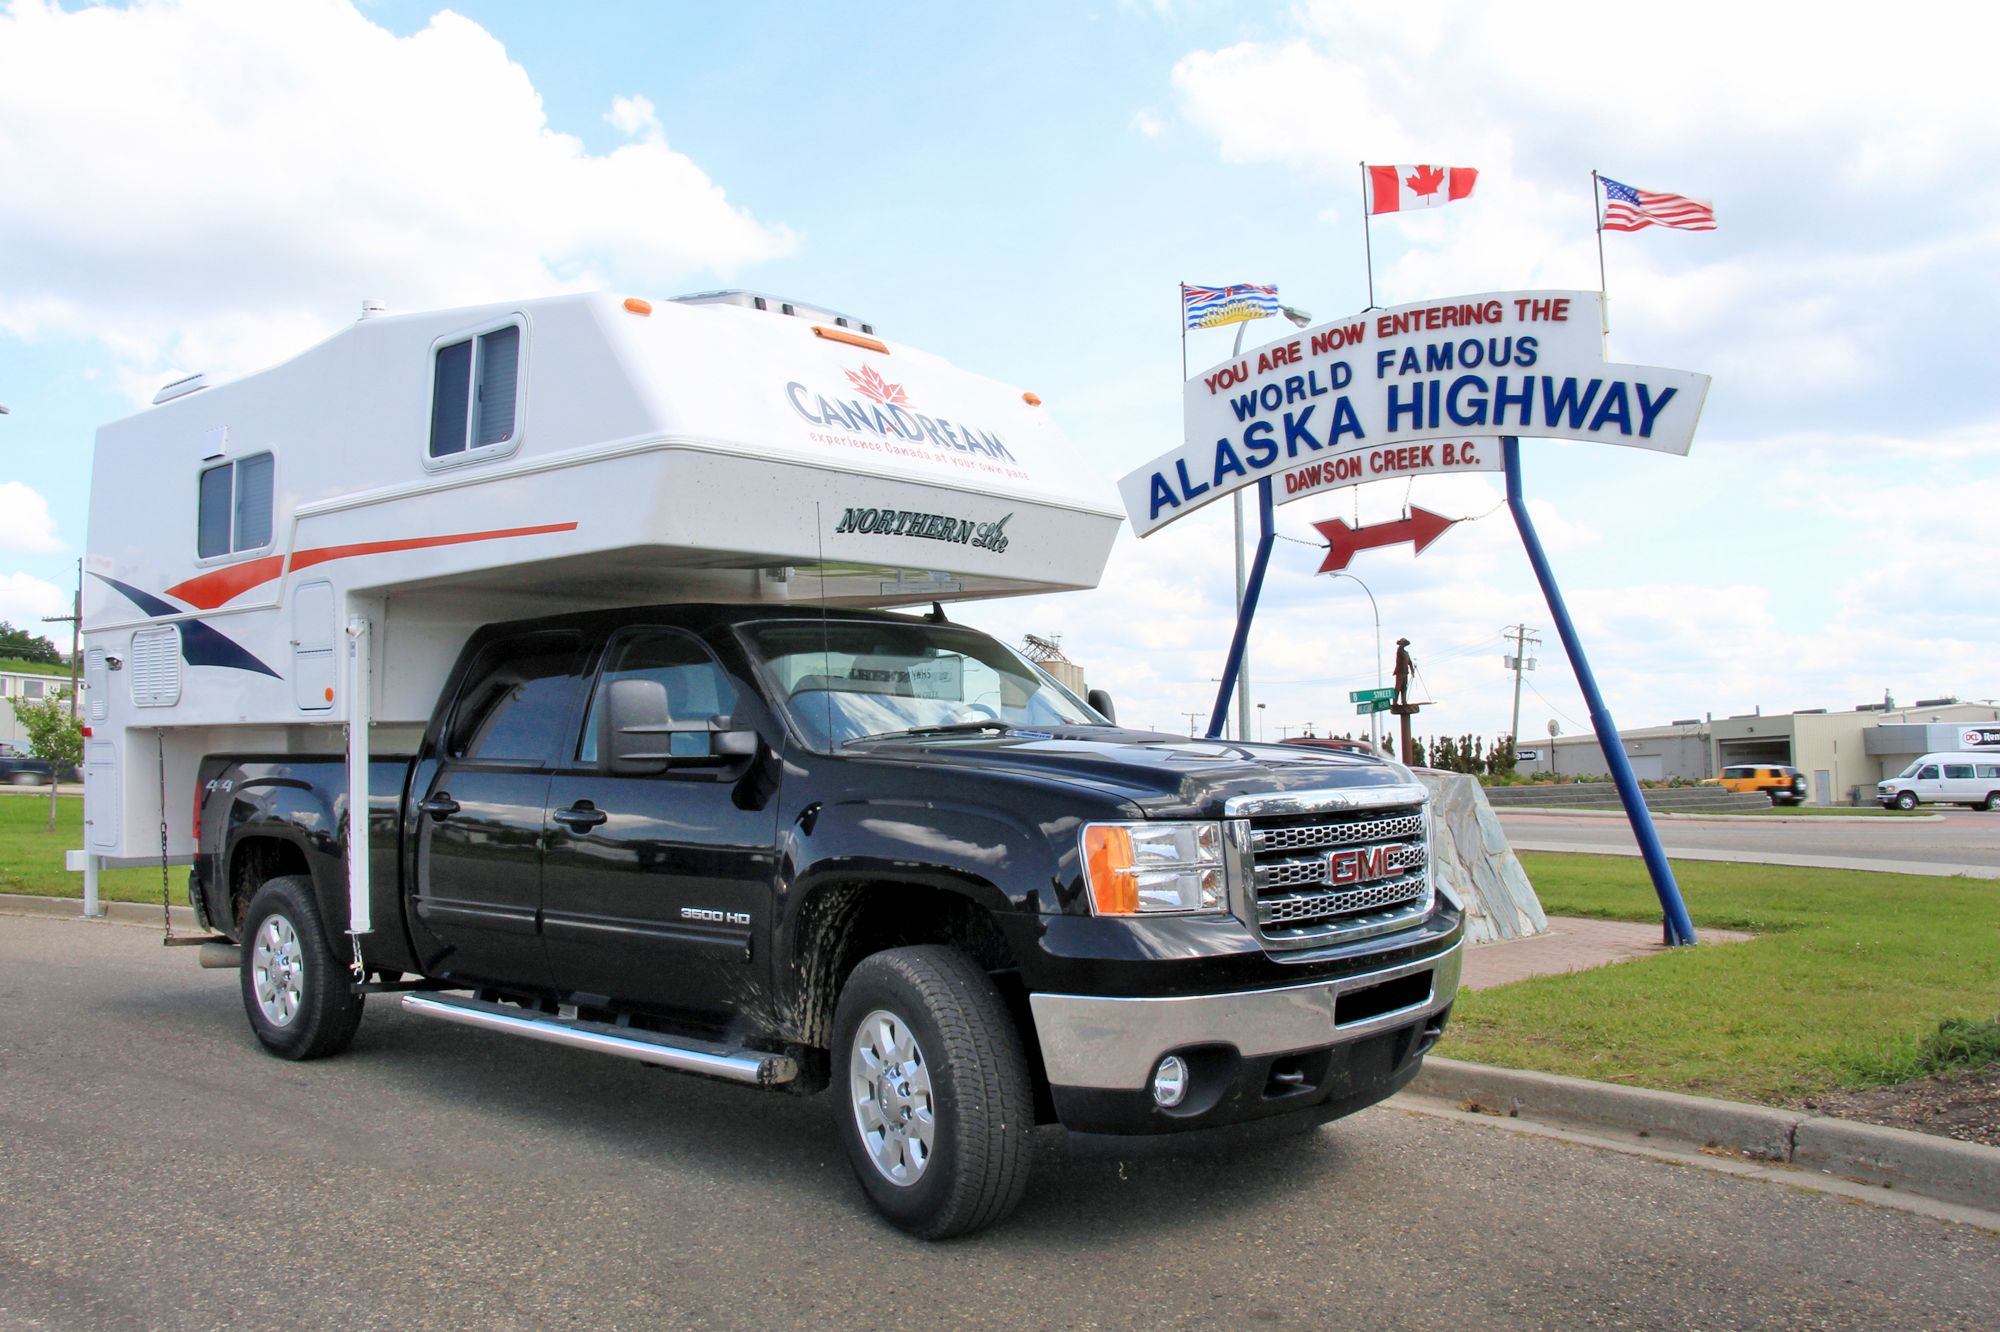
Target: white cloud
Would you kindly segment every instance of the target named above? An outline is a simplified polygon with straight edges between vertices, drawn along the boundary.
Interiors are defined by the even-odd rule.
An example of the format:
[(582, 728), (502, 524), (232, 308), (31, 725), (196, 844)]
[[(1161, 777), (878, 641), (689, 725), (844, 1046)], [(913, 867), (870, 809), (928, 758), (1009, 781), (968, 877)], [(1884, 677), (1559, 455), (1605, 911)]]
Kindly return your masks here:
[(736, 207), (695, 162), (668, 147), (657, 113), (645, 97), (617, 98), (607, 118), (632, 140), (600, 155), (550, 126), (529, 76), (484, 29), (446, 9), (413, 36), (398, 37), (334, 0), (157, 0), (68, 12), (42, 0), (20, 0), (0, 18), (0, 328), (21, 338), (84, 337), (99, 339), (124, 363), (126, 386), (146, 397), (171, 368), (228, 373), (268, 364), (352, 317), (364, 295), (411, 310), (609, 285), (649, 290), (747, 266), (791, 250), (795, 236)]
[(0, 550), (34, 554), (56, 553), (66, 549), (56, 533), (55, 523), (45, 499), (40, 493), (19, 481), (0, 482)]
[(610, 111), (606, 113), (605, 120), (629, 137), (657, 143), (664, 143), (665, 132), (654, 105), (650, 99), (642, 95), (630, 97), (615, 97)]
[[(0, 574), (0, 619), (35, 634), (51, 638), (56, 637), (43, 631), (52, 627), (41, 624), (42, 616), (66, 615), (71, 611), (72, 593), (31, 575), (16, 572)], [(67, 640), (66, 626), (59, 636)], [(66, 640), (62, 650), (67, 651)]]
[(1158, 139), (1164, 133), (1165, 125), (1160, 116), (1151, 110), (1143, 108), (1134, 112), (1129, 121), (1133, 130), (1146, 139)]

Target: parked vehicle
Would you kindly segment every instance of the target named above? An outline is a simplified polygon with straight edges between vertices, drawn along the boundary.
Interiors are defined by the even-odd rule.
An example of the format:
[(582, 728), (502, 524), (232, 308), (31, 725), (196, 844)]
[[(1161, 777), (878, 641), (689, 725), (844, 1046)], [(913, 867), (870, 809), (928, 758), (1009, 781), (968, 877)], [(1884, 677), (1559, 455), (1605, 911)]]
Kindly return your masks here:
[(1909, 764), (1900, 774), (1877, 784), (1876, 799), (1882, 806), (1910, 810), (1921, 804), (1961, 804), (1989, 811), (2000, 810), (2000, 752), (1928, 753)]
[(1724, 768), (1715, 782), (1735, 794), (1758, 792), (1766, 794), (1774, 804), (1801, 804), (1808, 798), (1808, 786), (1806, 776), (1797, 769), (1782, 765), (1732, 765)]
[(826, 1092), (856, 1179), (886, 1218), (925, 1238), (967, 1233), (1003, 1218), (1025, 1189), (1033, 1126), (1060, 1123), (1078, 1145), (1119, 1149), (1309, 1128), (1383, 1099), (1408, 1082), (1445, 1027), (1460, 978), (1463, 908), (1431, 875), (1427, 792), (1407, 769), (1377, 757), (1193, 739), (1120, 727), (1100, 691), (1081, 699), (1012, 649), (947, 618), (945, 601), (1094, 585), (1120, 517), (1057, 486), (1069, 449), (1028, 395), (879, 339), (861, 322), (766, 297), (718, 295), (662, 305), (589, 296), (362, 323), (295, 361), (239, 383), (186, 393), (100, 433), (92, 514), (86, 847), (105, 864), (191, 861), (190, 897), (265, 1049), (293, 1060), (333, 1054), (353, 1040), (370, 994), (427, 1017), (791, 1093)]
[(30, 786), (48, 785), (54, 778), (53, 765), (47, 760), (20, 751), (10, 742), (0, 741), (0, 784)]

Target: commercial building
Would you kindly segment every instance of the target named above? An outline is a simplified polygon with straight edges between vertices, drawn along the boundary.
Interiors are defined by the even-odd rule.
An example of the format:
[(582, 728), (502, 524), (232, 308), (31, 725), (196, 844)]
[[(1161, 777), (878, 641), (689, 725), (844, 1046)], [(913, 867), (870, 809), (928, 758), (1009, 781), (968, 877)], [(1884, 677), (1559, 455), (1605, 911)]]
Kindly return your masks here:
[[(1795, 766), (1808, 776), (1811, 804), (1840, 804), (1871, 801), (1875, 783), (1898, 772), (1926, 752), (2000, 748), (2000, 706), (1945, 698), (1920, 701), (1906, 708), (1876, 703), (1842, 711), (1815, 709), (1786, 714), (1749, 714), (1717, 719), (1695, 719), (1619, 733), (1627, 756), (1638, 778), (1700, 780), (1734, 764), (1768, 763)], [(1521, 773), (1604, 774), (1610, 769), (1593, 735), (1523, 740), (1521, 749), (1536, 756), (1517, 765)]]
[(59, 675), (13, 669), (0, 670), (0, 742), (6, 742), (25, 752), (29, 746), (25, 731), (16, 719), (10, 700), (19, 699), (34, 702), (53, 697), (69, 688), (69, 678), (66, 670)]

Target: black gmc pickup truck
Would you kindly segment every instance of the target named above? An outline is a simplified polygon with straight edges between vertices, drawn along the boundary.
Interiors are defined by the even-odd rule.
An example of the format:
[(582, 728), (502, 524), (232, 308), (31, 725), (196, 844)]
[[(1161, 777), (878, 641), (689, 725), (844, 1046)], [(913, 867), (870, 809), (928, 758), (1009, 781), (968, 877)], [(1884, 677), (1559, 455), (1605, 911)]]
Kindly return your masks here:
[(930, 1239), (967, 1233), (1003, 1218), (1024, 1191), (1033, 1125), (1060, 1122), (1078, 1141), (1123, 1150), (1251, 1130), (1301, 1131), (1375, 1103), (1406, 1084), (1442, 1031), (1460, 979), (1461, 907), (1431, 881), (1427, 792), (1402, 766), (1369, 757), (1124, 730), (1017, 653), (935, 610), (928, 616), (736, 606), (668, 606), (489, 625), (467, 643), (415, 756), (371, 764), (369, 932), (348, 943), (343, 760), (220, 754), (204, 760), (191, 898), (208, 927), (237, 942), (249, 1023), (268, 1050), (294, 1060), (336, 1053), (354, 1037), (367, 993), (397, 992), (410, 1011), (799, 1094), (831, 1088), (839, 1128), (862, 1188), (890, 1221)]

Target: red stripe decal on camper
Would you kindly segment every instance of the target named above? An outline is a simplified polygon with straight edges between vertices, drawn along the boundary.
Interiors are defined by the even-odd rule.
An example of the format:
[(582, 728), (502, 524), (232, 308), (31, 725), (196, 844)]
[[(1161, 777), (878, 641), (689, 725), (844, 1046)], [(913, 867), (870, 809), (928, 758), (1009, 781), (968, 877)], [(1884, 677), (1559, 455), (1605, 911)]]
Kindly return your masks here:
[[(416, 538), (358, 543), (297, 551), (290, 558), (290, 569), (294, 571), (345, 558), (577, 530), (577, 522)], [(168, 594), (197, 609), (210, 610), (218, 608), (244, 592), (277, 578), (285, 569), (285, 556), (269, 556), (205, 573), (166, 590)]]

